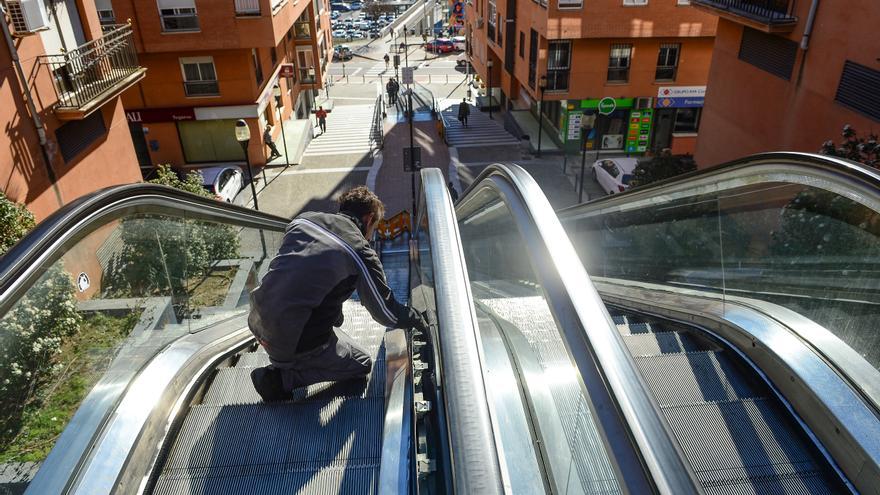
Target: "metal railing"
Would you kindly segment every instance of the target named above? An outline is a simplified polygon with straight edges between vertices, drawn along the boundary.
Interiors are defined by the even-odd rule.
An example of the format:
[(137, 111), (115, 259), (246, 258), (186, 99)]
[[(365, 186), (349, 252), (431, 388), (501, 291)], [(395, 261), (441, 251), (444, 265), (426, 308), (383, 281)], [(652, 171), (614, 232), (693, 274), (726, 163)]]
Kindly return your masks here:
[(219, 87), (219, 82), (215, 80), (211, 81), (183, 81), (186, 96), (215, 96), (220, 94)]
[(259, 0), (234, 0), (235, 11), (236, 15), (241, 16), (259, 16), (261, 12)]
[(724, 10), (769, 24), (782, 24), (795, 22), (797, 19), (793, 14), (794, 4), (794, 0), (693, 0), (694, 3), (716, 9)]
[(63, 54), (40, 56), (40, 63), (46, 66), (53, 76), (55, 82), (54, 86), (58, 100), (57, 108), (68, 109), (80, 109), (100, 97), (130, 76), (141, 69), (134, 44), (131, 26), (126, 24), (107, 31), (100, 37)]
[(376, 100), (371, 127), (371, 137), (376, 145), (376, 149), (382, 149), (384, 146), (384, 118), (386, 114), (381, 86), (376, 88), (378, 94)]

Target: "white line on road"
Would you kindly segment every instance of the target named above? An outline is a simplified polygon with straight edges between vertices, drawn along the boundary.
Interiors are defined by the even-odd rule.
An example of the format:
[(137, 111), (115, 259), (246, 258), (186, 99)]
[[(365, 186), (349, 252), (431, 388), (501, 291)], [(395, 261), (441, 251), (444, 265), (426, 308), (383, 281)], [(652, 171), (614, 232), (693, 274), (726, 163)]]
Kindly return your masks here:
[(351, 172), (359, 172), (371, 170), (371, 167), (361, 166), (359, 167), (345, 167), (327, 168), (305, 169), (291, 170), (283, 172), (277, 175), (287, 176), (285, 175), (315, 174), (344, 173)]
[(378, 173), (381, 168), (383, 161), (383, 157), (381, 151), (374, 156), (373, 163), (368, 174), (366, 181), (366, 185), (369, 190), (375, 192), (376, 178), (377, 180)]

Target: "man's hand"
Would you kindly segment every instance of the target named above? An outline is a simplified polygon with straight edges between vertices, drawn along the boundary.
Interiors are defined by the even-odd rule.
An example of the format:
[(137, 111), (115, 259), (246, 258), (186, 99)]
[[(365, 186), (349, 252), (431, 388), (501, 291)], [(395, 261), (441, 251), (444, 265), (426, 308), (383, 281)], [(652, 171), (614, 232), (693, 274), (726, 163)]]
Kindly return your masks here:
[(429, 328), (428, 324), (422, 315), (418, 311), (413, 308), (409, 308), (408, 321), (406, 327), (416, 329), (426, 334)]

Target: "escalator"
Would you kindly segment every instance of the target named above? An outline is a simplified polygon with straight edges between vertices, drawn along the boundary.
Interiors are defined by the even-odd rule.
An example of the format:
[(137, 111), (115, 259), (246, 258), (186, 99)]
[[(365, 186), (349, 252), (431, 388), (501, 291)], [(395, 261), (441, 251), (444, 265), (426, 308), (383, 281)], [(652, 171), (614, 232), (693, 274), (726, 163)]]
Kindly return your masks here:
[[(248, 292), (257, 285), (279, 245), (287, 220), (155, 186), (123, 186), (85, 197), (44, 222), (2, 260), (0, 306), (4, 353), (27, 348), (20, 329), (73, 319), (92, 343), (74, 354), (77, 332), (68, 332), (57, 347), (31, 361), (30, 400), (3, 406), (23, 433), (35, 432), (35, 421), (84, 361), (86, 387), (69, 417), (61, 417), (47, 456), (34, 462), (15, 435), (1, 468), (37, 474), (15, 486), (31, 493), (604, 493), (873, 493), (880, 484), (880, 426), (872, 347), (853, 351), (874, 338), (860, 330), (877, 317), (871, 310), (874, 267), (865, 257), (824, 259), (815, 255), (785, 264), (784, 252), (768, 267), (747, 258), (766, 254), (754, 239), (712, 261), (723, 248), (712, 244), (713, 234), (726, 243), (749, 222), (726, 228), (722, 205), (749, 214), (752, 225), (766, 227), (777, 210), (756, 221), (754, 204), (786, 205), (781, 169), (814, 187), (846, 193), (851, 201), (878, 195), (860, 184), (876, 178), (807, 157), (756, 158), (709, 173), (554, 212), (533, 179), (516, 165), (488, 167), (454, 205), (438, 169), (424, 169), (412, 231), (377, 245), (393, 292), (428, 315), (429, 332), (389, 331), (373, 322), (355, 297), (345, 303), (345, 331), (372, 355), (373, 370), (364, 382), (321, 383), (296, 391), (291, 401), (264, 405), (250, 385), (249, 371), (269, 361), (247, 330)], [(880, 211), (867, 201), (858, 208), (794, 188), (811, 215), (829, 202), (853, 225), (870, 234), (876, 226), (863, 210)], [(711, 201), (704, 195), (721, 193), (728, 182), (733, 193)], [(42, 307), (72, 308), (76, 314), (36, 310)], [(845, 310), (855, 323), (835, 328)], [(763, 204), (741, 194), (744, 184)], [(798, 279), (810, 289), (796, 292)], [(822, 286), (834, 294), (818, 298)]]

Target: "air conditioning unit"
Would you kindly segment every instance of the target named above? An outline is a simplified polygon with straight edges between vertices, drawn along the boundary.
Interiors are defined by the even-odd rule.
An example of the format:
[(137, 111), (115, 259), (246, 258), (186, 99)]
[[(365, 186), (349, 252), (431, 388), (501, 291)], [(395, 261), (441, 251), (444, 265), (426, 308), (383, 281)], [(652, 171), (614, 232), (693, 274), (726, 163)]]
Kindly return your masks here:
[(624, 136), (621, 134), (610, 134), (602, 136), (602, 149), (619, 149), (623, 148), (623, 140)]
[(635, 101), (635, 109), (649, 109), (653, 107), (653, 97), (638, 97)]
[(12, 23), (13, 33), (20, 36), (30, 34), (42, 30), (49, 29), (49, 20), (43, 5), (43, 0), (6, 0), (6, 6)]

